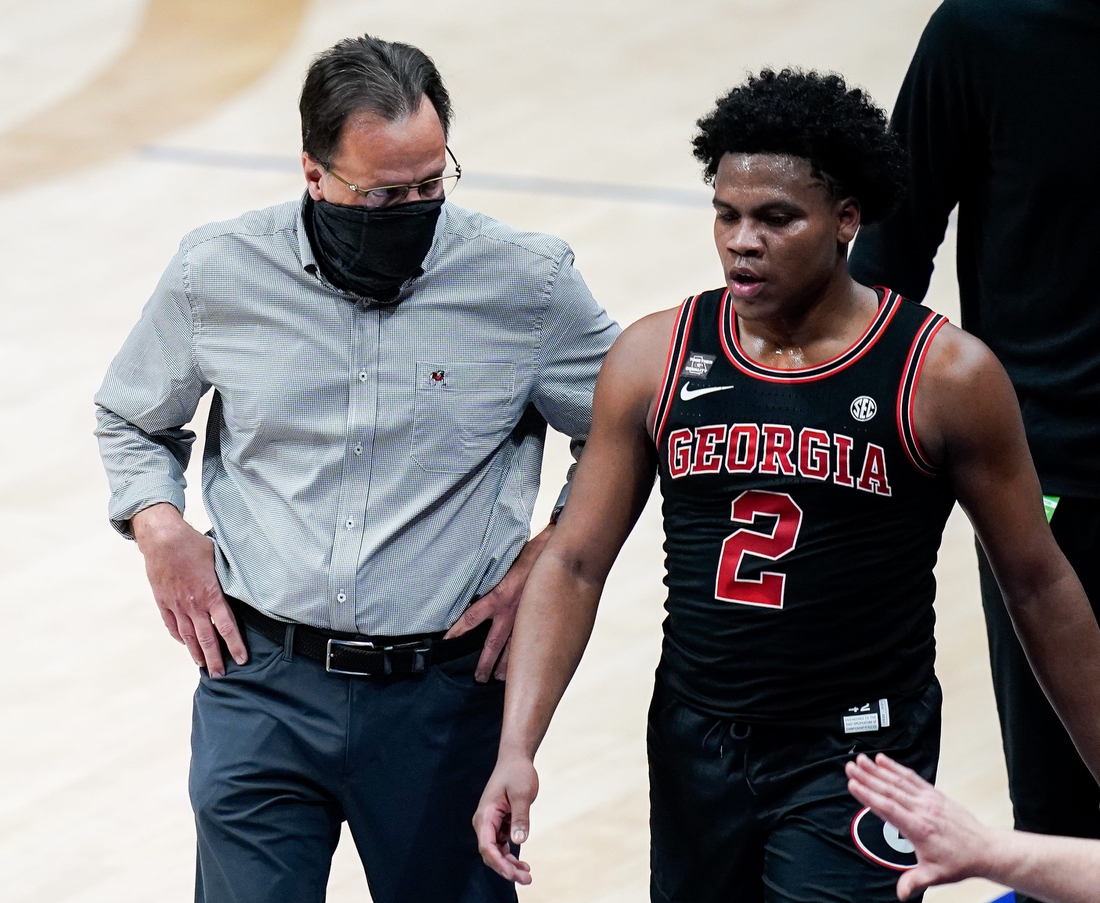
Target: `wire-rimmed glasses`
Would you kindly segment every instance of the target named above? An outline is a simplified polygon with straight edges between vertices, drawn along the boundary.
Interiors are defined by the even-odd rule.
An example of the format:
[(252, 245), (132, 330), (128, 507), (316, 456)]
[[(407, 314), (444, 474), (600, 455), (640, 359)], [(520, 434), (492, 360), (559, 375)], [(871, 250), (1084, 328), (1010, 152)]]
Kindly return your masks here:
[(446, 151), (454, 166), (454, 171), (414, 184), (383, 186), (369, 188), (362, 188), (350, 182), (327, 166), (325, 168), (334, 178), (364, 198), (368, 208), (377, 209), (393, 206), (404, 202), (411, 190), (416, 190), (420, 199), (427, 200), (434, 200), (445, 197), (451, 192), (461, 177), (462, 172), (461, 167), (450, 148), (446, 146)]

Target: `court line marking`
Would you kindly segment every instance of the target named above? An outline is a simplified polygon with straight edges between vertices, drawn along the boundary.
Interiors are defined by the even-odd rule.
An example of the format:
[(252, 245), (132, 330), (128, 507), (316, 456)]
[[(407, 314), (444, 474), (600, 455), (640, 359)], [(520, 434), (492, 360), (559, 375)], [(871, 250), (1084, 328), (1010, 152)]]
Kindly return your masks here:
[(297, 36), (308, 6), (308, 0), (149, 0), (132, 42), (109, 64), (78, 89), (0, 134), (0, 191), (45, 181), (128, 153), (209, 115), (215, 108), (254, 83), (276, 64)]
[[(640, 186), (594, 181), (467, 171), (463, 175), (461, 183), (469, 189), (625, 202), (706, 208), (710, 206), (711, 194), (705, 190), (655, 186)], [(274, 154), (246, 153), (161, 145), (147, 145), (140, 148), (141, 158), (157, 162), (270, 172), (302, 173), (299, 159)]]

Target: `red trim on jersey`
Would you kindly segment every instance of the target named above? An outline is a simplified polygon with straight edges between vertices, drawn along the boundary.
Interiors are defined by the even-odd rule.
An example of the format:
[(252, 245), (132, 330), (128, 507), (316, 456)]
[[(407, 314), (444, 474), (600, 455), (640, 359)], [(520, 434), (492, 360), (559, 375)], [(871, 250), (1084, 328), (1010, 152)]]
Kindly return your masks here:
[[(698, 295), (686, 299), (681, 306), (681, 312), (678, 318), (673, 332), (672, 343), (669, 350), (669, 358), (666, 364), (666, 371), (660, 395), (658, 396), (659, 402), (664, 398), (666, 389), (670, 389), (669, 380), (673, 380), (672, 387), (674, 391), (675, 382), (682, 367), (685, 354)], [(661, 435), (674, 401), (673, 396), (670, 391), (663, 412), (655, 412), (654, 434), (653, 438), (655, 446), (659, 449), (661, 441)], [(669, 367), (676, 341), (682, 335), (680, 351), (676, 361), (675, 367)], [(686, 322), (681, 334), (680, 326), (686, 316)], [(660, 424), (656, 422), (657, 413), (661, 413)], [(674, 378), (673, 373), (678, 374)]]
[[(931, 312), (918, 329), (910, 349), (899, 386), (896, 418), (901, 444), (909, 461), (921, 474), (931, 477), (937, 476), (938, 468), (930, 460), (922, 448), (914, 423), (915, 396), (921, 373), (929, 350), (936, 334), (949, 321), (941, 315)], [(905, 403), (906, 388), (912, 367), (912, 382), (908, 392), (908, 404)], [(921, 350), (914, 369), (912, 362), (919, 346)], [(925, 332), (931, 321), (939, 319), (925, 337)], [(907, 434), (911, 437), (912, 449)]]
[(922, 447), (914, 423), (915, 396), (923, 368), (925, 362), (932, 343), (939, 330), (945, 325), (947, 319), (941, 319), (930, 331), (919, 359), (917, 363), (910, 392), (907, 416), (915, 449), (922, 460), (929, 467), (936, 468)]
[(669, 388), (669, 371), (672, 364), (672, 354), (676, 349), (676, 338), (680, 333), (680, 321), (684, 315), (684, 307), (691, 298), (684, 298), (680, 303), (680, 310), (676, 311), (676, 318), (672, 326), (672, 334), (669, 340), (669, 350), (664, 356), (664, 374), (661, 378), (661, 387), (657, 395), (657, 404), (653, 406), (653, 427), (652, 431), (655, 437), (657, 433), (657, 418), (661, 411), (661, 402), (664, 397), (664, 389)]
[[(818, 381), (841, 371), (857, 362), (870, 350), (885, 331), (901, 304), (901, 296), (891, 290), (884, 288), (882, 300), (872, 321), (856, 341), (841, 353), (828, 361), (809, 367), (789, 369), (767, 367), (752, 360), (741, 347), (732, 305), (729, 301), (729, 289), (723, 296), (720, 307), (719, 338), (728, 360), (739, 370), (749, 376), (766, 381), (780, 383)], [(733, 348), (727, 341), (726, 331), (727, 321)], [(858, 352), (847, 358), (858, 347)], [(798, 375), (808, 371), (811, 375)]]
[(665, 363), (663, 377), (654, 412), (654, 421), (652, 425), (652, 433), (656, 438), (657, 428), (657, 420), (661, 412), (661, 408), (668, 385), (669, 375), (671, 371), (672, 360), (680, 331), (680, 325), (686, 308), (694, 296), (690, 296), (683, 301), (680, 306), (671, 335)]

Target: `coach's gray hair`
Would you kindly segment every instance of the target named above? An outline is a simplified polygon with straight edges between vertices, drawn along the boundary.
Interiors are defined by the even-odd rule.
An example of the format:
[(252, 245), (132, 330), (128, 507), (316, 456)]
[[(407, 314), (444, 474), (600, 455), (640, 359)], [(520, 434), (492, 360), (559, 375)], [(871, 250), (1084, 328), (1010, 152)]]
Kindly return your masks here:
[(342, 40), (313, 59), (306, 75), (299, 104), (301, 118), (303, 151), (327, 167), (339, 144), (343, 127), (349, 116), (361, 110), (370, 110), (390, 122), (406, 118), (418, 110), (424, 96), (432, 103), (447, 135), (452, 117), (450, 98), (434, 62), (418, 48), (402, 43), (384, 41), (369, 35)]

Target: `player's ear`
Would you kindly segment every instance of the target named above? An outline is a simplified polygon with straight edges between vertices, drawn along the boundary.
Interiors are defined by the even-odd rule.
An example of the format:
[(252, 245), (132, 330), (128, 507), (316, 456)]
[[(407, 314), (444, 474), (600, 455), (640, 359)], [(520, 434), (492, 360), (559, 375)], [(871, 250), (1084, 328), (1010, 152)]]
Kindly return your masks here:
[(848, 244), (854, 239), (861, 223), (861, 214), (859, 202), (856, 198), (852, 196), (836, 200), (835, 209), (837, 220), (837, 242), (843, 244)]

